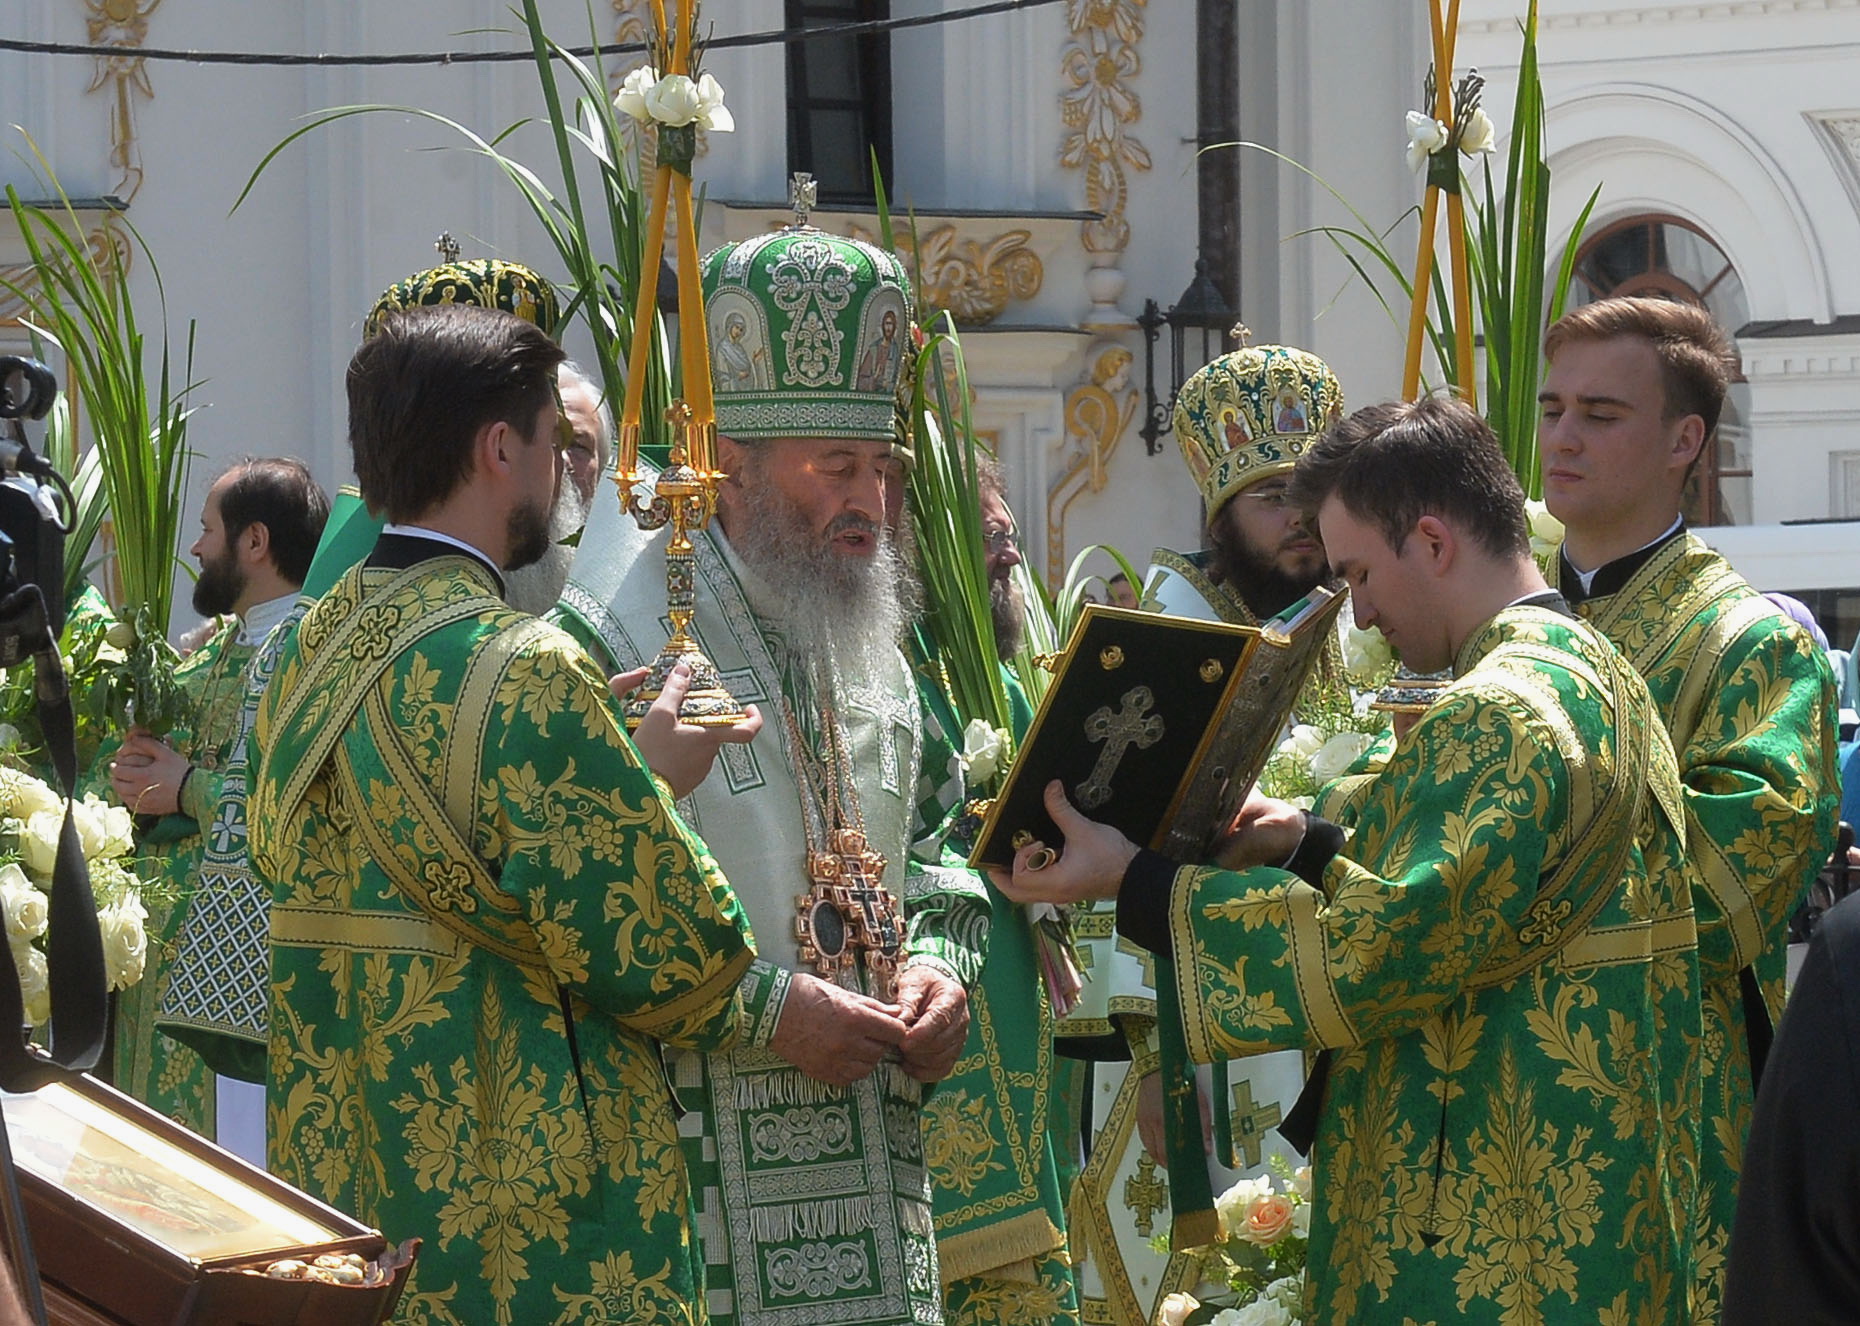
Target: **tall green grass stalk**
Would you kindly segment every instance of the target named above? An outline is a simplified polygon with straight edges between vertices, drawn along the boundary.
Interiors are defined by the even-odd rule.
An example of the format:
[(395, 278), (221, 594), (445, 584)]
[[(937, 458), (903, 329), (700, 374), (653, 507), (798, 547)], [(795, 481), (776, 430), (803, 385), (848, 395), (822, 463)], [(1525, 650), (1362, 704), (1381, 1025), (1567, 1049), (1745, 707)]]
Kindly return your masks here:
[[(165, 292), (153, 255), (133, 227), (121, 223), (150, 265), (163, 315), (153, 383), (145, 368), (146, 339), (130, 294), (123, 251), (112, 242), (103, 254), (92, 253), (77, 214), (54, 176), (51, 180), (62, 214), (23, 203), (13, 186), (6, 188), (8, 203), (31, 262), (29, 279), (0, 282), (25, 308), (24, 322), (65, 354), (67, 379), (81, 403), (81, 414), (95, 443), (101, 487), (109, 512), (125, 614), (143, 628), (165, 636), (170, 622), (174, 574), (189, 453), (186, 445), (187, 397), (193, 388), (194, 325), (190, 320), (178, 378), (167, 337)], [(115, 221), (105, 231), (120, 240)], [(67, 464), (73, 450), (62, 440)]]
[[(57, 203), (56, 210), (26, 205), (11, 185), (5, 194), (30, 262), (27, 278), (0, 282), (22, 304), (26, 326), (65, 353), (67, 384), (76, 393), (94, 445), (97, 481), (111, 526), (123, 617), (134, 628), (126, 661), (86, 698), (121, 724), (136, 723), (160, 734), (184, 717), (185, 700), (173, 677), (174, 652), (167, 642), (186, 476), (192, 454), (187, 447), (188, 397), (193, 390), (194, 325), (190, 320), (178, 375), (168, 337), (165, 290), (153, 254), (134, 227), (116, 218), (104, 227), (104, 252), (93, 252), (75, 210), (48, 162), (27, 137)], [(147, 262), (154, 280), (161, 314), (157, 346), (149, 346), (130, 293), (125, 248), (131, 240)], [(65, 586), (72, 598), (82, 581), (83, 557), (73, 557), (77, 573)], [(77, 450), (66, 428), (58, 443), (67, 464)], [(145, 361), (152, 349), (158, 368), (152, 382)], [(92, 505), (92, 536), (102, 521)]]

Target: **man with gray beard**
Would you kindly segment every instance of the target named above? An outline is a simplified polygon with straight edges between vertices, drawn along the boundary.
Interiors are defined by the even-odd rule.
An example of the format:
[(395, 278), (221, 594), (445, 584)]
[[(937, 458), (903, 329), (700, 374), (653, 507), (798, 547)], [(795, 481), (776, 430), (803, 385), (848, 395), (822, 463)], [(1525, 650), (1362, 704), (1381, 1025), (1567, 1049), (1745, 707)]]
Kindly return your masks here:
[(1007, 503), (1004, 478), (999, 462), (985, 457), (978, 461), (977, 474), (981, 523), (997, 653), (1004, 664), (1018, 652), (1025, 634), (1026, 610), (1023, 592), (1011, 573), (1022, 563), (1017, 525)]
[(529, 566), (505, 573), (506, 600), (519, 610), (540, 616), (554, 609), (576, 553), (573, 541), (584, 527), (602, 477), (611, 463), (614, 431), (611, 414), (599, 388), (581, 367), (570, 360), (559, 367), (557, 376), (561, 423), (567, 443), (563, 450), (565, 469), (549, 522), (549, 546), (543, 557)]
[[(703, 325), (715, 342), (729, 329), (767, 370), (766, 386), (714, 372), (721, 484), (715, 521), (695, 536), (695, 636), (739, 701), (759, 707), (766, 725), (754, 744), (729, 746), (681, 810), (731, 878), (756, 930), (758, 956), (742, 984), (745, 1012), (738, 1044), (725, 1052), (672, 1055), (667, 1068), (688, 1114), (680, 1127), (695, 1192), (712, 1322), (792, 1326), (824, 1321), (930, 1326), (942, 1320), (921, 1114), (925, 1086), (950, 1072), (969, 1027), (965, 988), (977, 978), (987, 936), (988, 900), (976, 874), (941, 865), (942, 828), (961, 802), (960, 767), (948, 735), (926, 717), (900, 647), (909, 578), (884, 521), (911, 454), (897, 415), (899, 363), (878, 383), (858, 378), (859, 353), (885, 323), (910, 326), (909, 280), (892, 254), (799, 225), (718, 250), (705, 262)], [(652, 660), (665, 638), (667, 528), (643, 533), (615, 502), (596, 501), (557, 618), (613, 673)]]

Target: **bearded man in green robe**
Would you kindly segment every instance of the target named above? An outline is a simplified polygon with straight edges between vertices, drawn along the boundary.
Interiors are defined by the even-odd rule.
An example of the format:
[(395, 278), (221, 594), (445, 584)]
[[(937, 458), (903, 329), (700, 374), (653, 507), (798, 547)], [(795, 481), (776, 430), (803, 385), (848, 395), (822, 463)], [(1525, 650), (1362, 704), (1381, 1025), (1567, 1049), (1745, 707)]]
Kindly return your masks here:
[(1736, 361), (1734, 345), (1704, 310), (1662, 299), (1602, 300), (1573, 311), (1549, 329), (1539, 438), (1546, 504), (1566, 529), (1559, 557), (1561, 588), (1583, 617), (1609, 638), (1645, 677), (1677, 755), (1684, 788), (1688, 853), (1672, 862), (1691, 890), (1698, 917), (1703, 1009), (1700, 1055), (1704, 1077), (1698, 1241), (1698, 1320), (1717, 1320), (1724, 1263), (1757, 1078), (1783, 996), (1787, 921), (1834, 846), (1838, 819), (1837, 702), (1832, 670), (1822, 649), (1686, 528), (1680, 513), (1687, 483), (1715, 433)]
[[(744, 1036), (730, 1051), (674, 1055), (669, 1069), (686, 1107), (687, 1159), (697, 1176), (711, 1318), (759, 1326), (806, 1326), (831, 1321), (920, 1326), (943, 1320), (922, 1123), (926, 1087), (952, 1068), (969, 1026), (965, 988), (976, 980), (987, 940), (988, 903), (979, 876), (943, 863), (943, 825), (962, 789), (954, 747), (926, 716), (899, 644), (908, 617), (900, 592), (909, 575), (886, 530), (887, 497), (902, 483), (909, 452), (899, 421), (900, 363), (883, 380), (857, 386), (858, 355), (889, 317), (910, 326), (910, 280), (893, 254), (800, 224), (718, 249), (703, 264), (704, 325), (715, 342), (740, 316), (744, 350), (770, 367), (767, 381), (739, 382), (715, 373), (720, 486), (716, 519), (694, 538), (695, 637), (737, 699), (762, 705), (769, 721), (755, 745), (727, 747), (714, 772), (681, 807), (730, 875), (756, 928), (760, 956), (743, 981)], [(643, 532), (615, 501), (598, 502), (562, 599), (562, 622), (614, 669), (651, 659), (663, 645), (668, 529)]]
[(561, 631), (504, 605), (502, 572), (541, 556), (562, 470), (554, 381), (562, 350), (533, 325), (500, 311), (444, 306), (391, 315), (349, 365), (350, 435), (362, 498), (388, 520), (365, 563), (346, 572), (305, 616), (283, 649), (257, 717), (249, 822), (253, 865), (273, 882), (270, 1168), (383, 1231), (426, 1239), (399, 1314), (412, 1323), (692, 1323), (704, 1320), (689, 1189), (662, 1059), (666, 1045), (718, 1048), (735, 1037), (742, 1010), (736, 987), (753, 956), (748, 925), (708, 854), (678, 819), (665, 793), (701, 778), (721, 741), (754, 734), (677, 725), (677, 684), (641, 731), (662, 785), (629, 739), (607, 680)]
[[(989, 944), (980, 979), (970, 993), (971, 1026), (955, 1067), (926, 1106), (925, 1123), (946, 1321), (952, 1326), (1038, 1322), (1061, 1326), (1078, 1321), (1077, 1291), (1066, 1228), (1067, 1200), (1076, 1171), (1083, 1072), (1061, 1076), (1065, 1068), (1083, 1069), (1076, 1059), (1062, 1064), (1055, 1055), (1053, 1005), (1042, 973), (1036, 912), (990, 889)], [(1013, 740), (1020, 742), (1032, 720), (1031, 705), (1008, 661), (1026, 629), (1024, 604), (1010, 573), (1021, 563), (1016, 526), (999, 461), (977, 457), (977, 495), (995, 649), (1009, 701)], [(925, 621), (913, 632), (909, 653), (922, 701), (942, 732), (965, 731), (952, 698), (940, 643)], [(969, 844), (951, 843), (958, 863)], [(1061, 1101), (1066, 1080), (1079, 1087)]]
[(143, 980), (121, 994), (116, 1025), (115, 1085), (194, 1130), (258, 1162), (262, 1154), (262, 1092), (248, 1092), (238, 1080), (221, 1080), (191, 1044), (174, 1040), (157, 1025), (158, 1011), (169, 987), (177, 941), (202, 880), (202, 863), (216, 824), (215, 808), (241, 729), (251, 667), (262, 642), (289, 612), (327, 517), (328, 499), (304, 466), (295, 460), (269, 459), (238, 462), (211, 486), (200, 515), (201, 534), (190, 550), (201, 566), (191, 604), (203, 617), (229, 619), (176, 669), (191, 714), (186, 726), (160, 737), (133, 727), (110, 765), (112, 792), (140, 818), (141, 868), (158, 870), (171, 900), (154, 907), (148, 923), (148, 963)]
[[(322, 500), (314, 532), (297, 554), (290, 580), (302, 588), (277, 625), (262, 637), (245, 669), (243, 694), (230, 747), (217, 777), (217, 792), (200, 852), (198, 883), (174, 924), (173, 960), (154, 1016), (157, 1030), (199, 1054), (219, 1077), (218, 1093), (222, 1100), (255, 1100), (256, 1117), (233, 1135), (221, 1119), (220, 1144), (261, 1165), (265, 1158), (264, 1089), (270, 1021), (269, 883), (252, 872), (247, 831), (247, 795), (251, 772), (250, 738), (260, 701), (284, 645), (309, 607), (345, 572), (369, 555), (383, 522), (369, 514), (352, 486), (340, 491), (334, 516)], [(533, 322), (553, 337), (560, 311), (550, 284), (528, 268), (502, 260), (450, 261), (398, 281), (381, 295), (364, 320), (364, 336), (371, 336), (391, 314), (413, 307), (443, 304), (499, 308)], [(563, 396), (573, 419), (573, 399)]]
[(1296, 1046), (1322, 1052), (1288, 1129), (1309, 1121), (1314, 1175), (1304, 1321), (1388, 1326), (1595, 1320), (1686, 1323), (1699, 976), (1690, 898), (1669, 863), (1684, 853), (1677, 769), (1643, 682), (1544, 582), (1530, 554), (1520, 489), (1483, 420), (1459, 402), (1431, 400), (1359, 410), (1319, 441), (1294, 471), (1294, 501), (1315, 513), (1332, 566), (1350, 586), (1358, 622), (1379, 626), (1410, 667), (1455, 677), (1334, 824), (1258, 795), (1248, 799), (1212, 865), (1172, 862), (1077, 814), (1056, 782), (1046, 799), (1066, 842), (1057, 864), (1035, 871), (1030, 843), (1003, 886), (1023, 899), (1116, 898), (1119, 932), (1146, 950), (1173, 957), (1190, 1054), (1200, 1062)]

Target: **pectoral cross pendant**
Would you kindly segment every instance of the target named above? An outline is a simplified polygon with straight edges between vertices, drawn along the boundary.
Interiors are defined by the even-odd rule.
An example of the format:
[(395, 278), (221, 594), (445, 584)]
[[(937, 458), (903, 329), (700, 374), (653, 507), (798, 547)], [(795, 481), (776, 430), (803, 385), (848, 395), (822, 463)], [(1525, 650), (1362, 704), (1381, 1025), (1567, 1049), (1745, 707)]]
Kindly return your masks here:
[(864, 963), (875, 996), (888, 1001), (894, 994), (904, 937), (901, 907), (896, 897), (882, 885), (885, 856), (871, 850), (863, 832), (856, 829), (835, 829), (829, 832), (829, 850), (808, 852), (808, 872), (812, 888), (797, 898), (796, 930), (802, 960), (813, 965), (820, 975), (830, 977), (858, 960)]

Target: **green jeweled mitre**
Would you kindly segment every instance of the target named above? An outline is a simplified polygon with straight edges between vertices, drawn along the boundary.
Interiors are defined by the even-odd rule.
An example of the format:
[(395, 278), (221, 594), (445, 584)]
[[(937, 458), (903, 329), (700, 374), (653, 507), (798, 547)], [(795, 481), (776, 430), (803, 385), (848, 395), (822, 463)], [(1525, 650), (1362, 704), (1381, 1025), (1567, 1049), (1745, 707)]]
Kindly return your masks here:
[(1210, 517), (1240, 491), (1267, 478), (1285, 474), (1343, 412), (1343, 391), (1334, 373), (1319, 357), (1301, 349), (1277, 345), (1248, 346), (1222, 355), (1191, 376), (1179, 390), (1173, 418), (1174, 432), (1189, 470), (1200, 488)]
[(897, 257), (868, 244), (802, 225), (760, 235), (714, 250), (703, 262), (705, 313), (710, 338), (718, 432), (739, 440), (816, 437), (899, 441), (899, 379), (913, 359), (912, 326), (914, 309), (909, 278)]
[(559, 332), (560, 312), (556, 294), (551, 284), (528, 267), (502, 260), (476, 259), (445, 263), (397, 282), (385, 291), (368, 314), (364, 326), (363, 339), (372, 339), (387, 316), (409, 308), (452, 304), (505, 310), (529, 322), (554, 339)]

